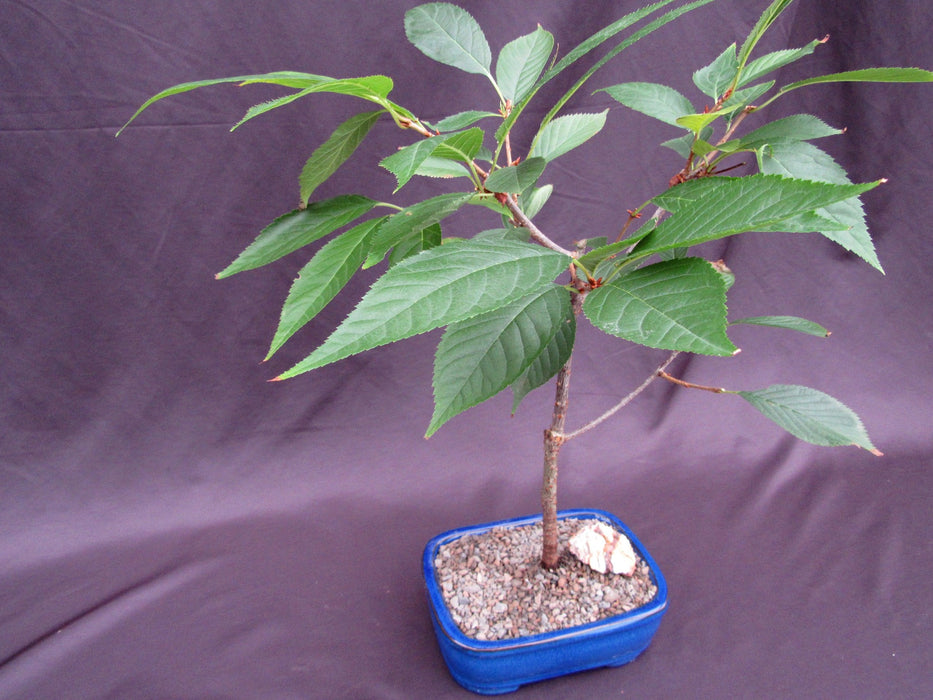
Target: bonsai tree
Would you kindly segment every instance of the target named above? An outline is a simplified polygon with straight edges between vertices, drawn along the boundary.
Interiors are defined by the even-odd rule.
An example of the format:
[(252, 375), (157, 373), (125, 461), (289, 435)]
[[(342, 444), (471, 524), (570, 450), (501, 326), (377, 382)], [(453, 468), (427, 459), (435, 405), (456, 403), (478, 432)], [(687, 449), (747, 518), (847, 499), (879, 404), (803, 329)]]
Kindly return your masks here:
[[(815, 389), (787, 384), (739, 392), (687, 383), (666, 373), (677, 353), (729, 356), (738, 352), (727, 334), (731, 323), (756, 324), (823, 336), (829, 333), (815, 322), (784, 315), (729, 320), (725, 301), (734, 277), (723, 261), (706, 261), (692, 247), (745, 232), (818, 232), (881, 271), (858, 197), (884, 180), (856, 184), (814, 140), (842, 133), (813, 115), (799, 114), (763, 122), (768, 107), (789, 92), (823, 83), (845, 81), (930, 82), (933, 72), (916, 68), (873, 68), (819, 76), (778, 86), (772, 72), (813, 53), (828, 37), (800, 47), (754, 56), (760, 39), (792, 0), (773, 0), (741, 44), (733, 44), (692, 75), (702, 99), (695, 103), (669, 86), (634, 81), (598, 89), (619, 103), (671, 126), (672, 138), (661, 145), (678, 152), (684, 165), (670, 175), (669, 186), (648, 201), (620, 204), (619, 230), (581, 240), (536, 222), (553, 189), (542, 180), (550, 163), (607, 129), (609, 112), (566, 112), (568, 104), (607, 62), (656, 30), (712, 0), (698, 0), (661, 13), (673, 0), (662, 0), (619, 19), (563, 54), (551, 34), (541, 27), (502, 46), (494, 63), (484, 32), (471, 15), (453, 4), (430, 2), (406, 13), (404, 31), (413, 45), (438, 62), (485, 79), (490, 85), (489, 102), (431, 123), (390, 99), (394, 81), (382, 74), (342, 79), (294, 71), (183, 83), (154, 95), (129, 119), (163, 98), (221, 83), (273, 84), (287, 89), (283, 96), (254, 106), (232, 127), (316, 93), (337, 93), (364, 101), (368, 108), (343, 122), (308, 158), (299, 176), (300, 206), (274, 220), (217, 278), (223, 278), (267, 265), (344, 228), (311, 256), (289, 291), (266, 359), (316, 316), (360, 270), (382, 265), (382, 274), (334, 332), (302, 361), (274, 379), (282, 380), (436, 328), (445, 328), (434, 359), (434, 410), (425, 436), (430, 436), (454, 416), (510, 388), (515, 411), (528, 392), (553, 380), (556, 388), (553, 412), (544, 436), (542, 567), (558, 566), (557, 505), (558, 458), (562, 445), (608, 419), (658, 377), (688, 387), (738, 396), (798, 438), (820, 445), (855, 445), (879, 455), (857, 416), (839, 401)], [(572, 431), (566, 425), (576, 324), (585, 319), (604, 332), (628, 342), (671, 352), (652, 375), (603, 415)], [(391, 119), (407, 138), (378, 163), (396, 178), (396, 192), (417, 176), (437, 179), (437, 195), (404, 206), (354, 193), (315, 200), (315, 190), (346, 162), (379, 119)], [(588, 59), (589, 64), (534, 128), (530, 147), (518, 149), (510, 137), (517, 124), (529, 121), (528, 106), (554, 77)], [(458, 211), (479, 206), (491, 211), (488, 229), (468, 232), (455, 223)], [(739, 175), (741, 164), (755, 164), (757, 172)], [(610, 48), (593, 62), (592, 52), (608, 44)]]

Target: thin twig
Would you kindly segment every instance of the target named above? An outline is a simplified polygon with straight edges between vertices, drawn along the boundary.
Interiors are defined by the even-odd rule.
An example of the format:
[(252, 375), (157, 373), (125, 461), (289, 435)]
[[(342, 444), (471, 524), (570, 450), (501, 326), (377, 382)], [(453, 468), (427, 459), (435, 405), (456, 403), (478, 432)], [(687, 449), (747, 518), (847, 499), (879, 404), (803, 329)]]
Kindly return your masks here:
[(662, 370), (658, 370), (658, 375), (668, 381), (683, 387), (708, 391), (714, 393), (725, 393), (727, 390), (723, 388), (696, 384), (679, 379), (672, 376)]
[(650, 385), (654, 380), (663, 375), (667, 368), (680, 353), (675, 351), (639, 386), (612, 408), (597, 418), (578, 429), (569, 433), (565, 433), (561, 435), (563, 442), (567, 441), (585, 433), (601, 424), (627, 405)]

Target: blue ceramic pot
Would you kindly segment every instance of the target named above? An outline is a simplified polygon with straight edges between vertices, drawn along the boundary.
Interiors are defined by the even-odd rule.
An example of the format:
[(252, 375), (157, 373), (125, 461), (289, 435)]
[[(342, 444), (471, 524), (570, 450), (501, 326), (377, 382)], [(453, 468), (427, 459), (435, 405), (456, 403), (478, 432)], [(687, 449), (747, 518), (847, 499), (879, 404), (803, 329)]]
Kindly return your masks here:
[(427, 544), (423, 557), (423, 572), (428, 591), (432, 621), (442, 654), (452, 676), (463, 687), (480, 694), (498, 694), (510, 692), (525, 684), (595, 668), (623, 665), (633, 660), (646, 648), (657, 629), (667, 605), (667, 586), (658, 566), (626, 525), (609, 513), (598, 510), (568, 510), (559, 512), (559, 518), (599, 519), (626, 534), (635, 550), (647, 563), (658, 592), (648, 604), (629, 612), (584, 625), (530, 636), (498, 641), (483, 641), (466, 636), (454, 622), (444, 602), (434, 565), (438, 548), (465, 535), (481, 533), (498, 526), (521, 526), (540, 522), (541, 515), (531, 516), (457, 529), (438, 535)]

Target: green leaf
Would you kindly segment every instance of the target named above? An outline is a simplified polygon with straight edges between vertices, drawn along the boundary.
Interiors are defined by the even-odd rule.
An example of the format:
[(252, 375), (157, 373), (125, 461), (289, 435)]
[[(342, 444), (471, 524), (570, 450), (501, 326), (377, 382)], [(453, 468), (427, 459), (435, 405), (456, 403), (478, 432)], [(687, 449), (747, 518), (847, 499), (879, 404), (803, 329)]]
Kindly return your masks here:
[(448, 136), (441, 140), (434, 152), (435, 156), (469, 163), (475, 158), (481, 149), (485, 133), (479, 127), (474, 127), (465, 131)]
[(597, 327), (605, 332), (639, 344), (657, 348), (724, 356), (732, 355), (737, 350), (726, 334), (725, 286), (718, 272), (706, 261), (699, 258), (687, 258), (661, 262), (635, 270), (596, 289), (587, 296), (583, 309), (588, 319)]
[(511, 226), (513, 227), (484, 230), (474, 235), (474, 239), (486, 238), (499, 239), (503, 239), (526, 242), (530, 239), (529, 231), (523, 227), (519, 227)]
[(466, 128), (483, 119), (489, 117), (499, 117), (497, 113), (473, 110), (458, 113), (445, 118), (433, 125), (435, 129), (441, 132), (447, 132), (456, 131)]
[(747, 134), (740, 139), (742, 148), (757, 149), (769, 144), (788, 141), (805, 141), (839, 134), (843, 131), (832, 127), (816, 117), (806, 114), (796, 114), (770, 122)]
[(796, 49), (784, 49), (767, 54), (753, 61), (746, 66), (737, 87), (750, 83), (771, 72), (813, 53), (816, 47), (825, 42), (825, 40), (814, 40), (802, 48)]
[(418, 167), (414, 174), (419, 176), (448, 179), (462, 177), (469, 177), (469, 173), (464, 165), (448, 159), (434, 156), (428, 156)]
[(723, 111), (705, 113), (691, 114), (679, 117), (675, 121), (675, 125), (684, 127), (696, 134), (709, 127), (711, 123), (721, 116), (725, 114)]
[[(693, 76), (693, 82), (700, 91), (717, 101), (732, 84), (739, 66), (735, 43), (728, 47), (709, 65), (695, 72)], [(693, 112), (692, 108), (687, 112)]]
[(469, 73), (482, 74), (492, 78), (490, 71), (491, 53), (487, 40), (480, 26), (468, 12), (452, 4), (439, 2), (417, 6), (406, 13), (404, 23), (406, 35), (411, 43), (426, 55), (436, 61), (462, 70)]
[(707, 141), (712, 133), (712, 127), (706, 127), (700, 131), (698, 135), (693, 133), (688, 133), (680, 137), (663, 142), (660, 145), (671, 149), (678, 153), (684, 159), (688, 158), (692, 146), (696, 140)]
[(550, 161), (581, 145), (594, 136), (602, 129), (605, 124), (608, 109), (595, 114), (572, 114), (559, 117), (548, 123), (540, 133), (532, 153), (536, 157)]
[(739, 178), (719, 177), (688, 181), (670, 189), (652, 201), (672, 214), (638, 244), (632, 254), (640, 258), (670, 248), (689, 246), (748, 231), (774, 231), (781, 225), (793, 226), (803, 214), (855, 196), (878, 185), (881, 181), (854, 185), (843, 185), (814, 182), (771, 175), (753, 175)]
[(435, 223), (420, 231), (416, 231), (404, 238), (395, 245), (389, 256), (388, 262), (391, 267), (403, 260), (442, 244), (442, 230), (440, 224)]
[(760, 391), (741, 391), (737, 393), (768, 418), (798, 438), (810, 443), (823, 446), (839, 446), (854, 445), (865, 449), (878, 456), (882, 454), (874, 447), (861, 421), (853, 411), (833, 397), (811, 388), (791, 385), (774, 385)]
[(737, 90), (724, 102), (719, 111), (728, 115), (735, 113), (750, 104), (773, 87), (775, 81), (768, 81), (763, 83), (739, 90)]
[(676, 90), (662, 84), (639, 82), (631, 82), (616, 85), (602, 89), (615, 100), (632, 109), (671, 125), (678, 125), (678, 118), (690, 114), (695, 110), (689, 100)]
[(744, 42), (739, 52), (739, 66), (744, 69), (752, 51), (768, 29), (793, 0), (774, 0), (759, 18)]
[(301, 204), (305, 206), (314, 190), (331, 176), (352, 154), (363, 140), (384, 110), (356, 114), (341, 124), (322, 145), (317, 148), (306, 162), (299, 178)]
[(447, 193), (423, 201), (408, 207), (390, 217), (373, 238), (370, 251), (363, 268), (368, 268), (379, 263), (390, 249), (412, 233), (419, 232), (442, 220), (459, 209), (472, 197), (474, 193)]
[(177, 84), (160, 92), (146, 100), (117, 132), (116, 137), (147, 108), (156, 102), (165, 98), (196, 89), (226, 83), (239, 83), (243, 85), (257, 83), (270, 83), (295, 88), (305, 88), (330, 79), (325, 76), (293, 72), (274, 72), (266, 74), (239, 76), (218, 79), (195, 81)]
[(522, 194), (521, 206), (527, 217), (533, 219), (542, 209), (549, 199), (553, 191), (553, 185), (548, 184), (540, 187), (534, 188), (529, 191)]
[(512, 383), (513, 401), (511, 412), (514, 415), (524, 397), (533, 390), (546, 383), (557, 374), (570, 357), (574, 345), (576, 329), (576, 319), (569, 306), (565, 317), (559, 325), (557, 332), (537, 357), (519, 377)]
[(543, 172), (548, 162), (543, 157), (532, 157), (515, 166), (510, 166), (496, 170), (489, 175), (485, 182), (486, 189), (492, 192), (513, 193), (520, 193), (534, 184)]
[(433, 386), (435, 409), (425, 437), (429, 437), (449, 419), (497, 394), (518, 379), (554, 338), (570, 311), (569, 295), (567, 290), (547, 282), (543, 288), (502, 307), (449, 325), (440, 341), (435, 358)]
[[(831, 156), (812, 144), (804, 142), (783, 141), (768, 146), (759, 153), (759, 166), (762, 172), (837, 184), (846, 184), (850, 182), (843, 168), (834, 161)], [(863, 259), (877, 269), (883, 271), (868, 230), (865, 216), (860, 199), (856, 196), (815, 210), (817, 215), (827, 218), (838, 225), (816, 228), (818, 232)]]
[[(628, 14), (592, 35), (577, 46), (541, 76), (529, 92), (513, 109), (496, 132), (496, 140), (502, 141), (531, 99), (544, 85), (582, 57), (641, 19), (664, 6), (669, 4), (674, 0), (661, 0), (661, 1)], [(674, 18), (672, 12), (643, 28), (619, 44), (584, 74), (571, 89), (554, 105), (542, 124), (547, 124), (553, 117), (592, 74), (613, 57), (636, 41)], [(697, 3), (674, 12), (684, 11)], [(702, 0), (703, 5), (713, 0)]]
[(432, 154), (440, 142), (440, 137), (434, 137), (427, 139), (421, 140), (400, 149), (391, 155), (386, 157), (380, 161), (380, 166), (388, 170), (396, 177), (397, 183), (396, 192), (409, 181), (412, 176), (416, 174), (421, 166)]
[(841, 72), (837, 73), (814, 77), (792, 83), (780, 89), (778, 96), (802, 87), (815, 84), (841, 82), (868, 82), (891, 83), (914, 83), (933, 82), (933, 71), (911, 67), (884, 67), (882, 68), (872, 68)]
[(388, 217), (382, 217), (361, 223), (327, 243), (300, 271), (290, 290), (282, 309), (280, 321), (265, 360), (269, 359), (290, 337), (319, 313), (344, 287), (359, 268), (365, 258), (369, 238)]
[(547, 63), (554, 45), (553, 35), (539, 26), (534, 32), (515, 39), (504, 46), (499, 54), (496, 65), (496, 80), (504, 98), (510, 100), (513, 104), (519, 102), (532, 87)]
[(343, 195), (311, 204), (307, 208), (295, 210), (276, 219), (262, 231), (256, 239), (226, 268), (215, 276), (218, 280), (237, 273), (260, 267), (279, 259), (292, 252), (319, 239), (358, 218), (372, 209), (376, 202), (360, 195)]
[(310, 94), (324, 92), (358, 97), (387, 107), (387, 96), (393, 86), (393, 81), (385, 76), (375, 75), (366, 77), (347, 79), (334, 79), (328, 78), (316, 84), (285, 96), (267, 101), (254, 106), (249, 109), (241, 120), (232, 127), (231, 131), (235, 130), (247, 121), (280, 107), (284, 106)]
[(567, 267), (570, 258), (538, 246), (503, 240), (483, 239), (454, 241), (431, 249), (395, 265), (376, 281), (358, 305), (326, 341), (309, 356), (277, 379), (291, 377), (364, 351), (470, 318), (506, 305), (551, 281)]
[(772, 316), (750, 317), (737, 320), (730, 323), (734, 324), (748, 324), (788, 329), (819, 337), (827, 337), (831, 334), (827, 329), (816, 323), (796, 316), (785, 316)]
[[(695, 0), (695, 1), (674, 9), (646, 25), (615, 46), (593, 65), (577, 81), (552, 107), (542, 121), (538, 132), (548, 124), (588, 79), (622, 51), (653, 32), (686, 13), (713, 1), (711, 0)], [(650, 12), (661, 4), (644, 8)], [(507, 124), (503, 124), (497, 132), (499, 134)], [(637, 13), (632, 13), (631, 17)]]
[(617, 257), (633, 245), (632, 241), (628, 239), (623, 240), (597, 247), (583, 255), (577, 260), (588, 270), (593, 271), (599, 263), (609, 258)]

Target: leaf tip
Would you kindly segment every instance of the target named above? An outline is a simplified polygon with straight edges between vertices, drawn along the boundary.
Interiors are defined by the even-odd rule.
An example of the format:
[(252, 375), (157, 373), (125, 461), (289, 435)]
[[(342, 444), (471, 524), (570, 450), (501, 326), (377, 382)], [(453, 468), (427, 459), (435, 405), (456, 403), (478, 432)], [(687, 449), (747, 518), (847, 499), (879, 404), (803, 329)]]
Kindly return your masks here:
[(875, 456), (881, 457), (884, 453), (879, 450), (876, 448), (872, 448), (868, 451)]

